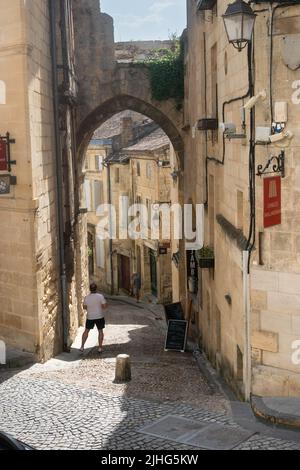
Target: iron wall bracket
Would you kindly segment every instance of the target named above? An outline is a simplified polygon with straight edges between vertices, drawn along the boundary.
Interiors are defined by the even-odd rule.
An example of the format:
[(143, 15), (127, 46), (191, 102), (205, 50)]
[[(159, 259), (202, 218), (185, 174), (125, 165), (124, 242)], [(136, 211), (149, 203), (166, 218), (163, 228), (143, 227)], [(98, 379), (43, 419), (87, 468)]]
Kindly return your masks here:
[(282, 178), (286, 177), (285, 176), (285, 152), (283, 151), (277, 156), (272, 155), (269, 159), (265, 166), (261, 165), (260, 164), (257, 168), (257, 176), (263, 176), (269, 174), (274, 174), (281, 173)]

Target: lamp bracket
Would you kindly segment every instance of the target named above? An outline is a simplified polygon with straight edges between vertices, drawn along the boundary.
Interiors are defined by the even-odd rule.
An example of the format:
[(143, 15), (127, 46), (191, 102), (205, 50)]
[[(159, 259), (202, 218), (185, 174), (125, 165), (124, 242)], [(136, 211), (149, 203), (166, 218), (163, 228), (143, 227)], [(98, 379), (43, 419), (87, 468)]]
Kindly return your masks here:
[(286, 177), (285, 176), (285, 152), (283, 151), (277, 156), (272, 155), (269, 159), (265, 166), (261, 165), (258, 165), (257, 172), (257, 176), (263, 176), (268, 174), (281, 173), (282, 178)]

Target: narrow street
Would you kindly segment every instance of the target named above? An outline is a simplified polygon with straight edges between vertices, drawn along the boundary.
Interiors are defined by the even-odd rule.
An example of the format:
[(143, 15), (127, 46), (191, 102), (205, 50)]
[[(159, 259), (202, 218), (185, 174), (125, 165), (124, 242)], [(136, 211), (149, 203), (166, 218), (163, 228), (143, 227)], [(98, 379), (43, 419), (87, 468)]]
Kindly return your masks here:
[[(0, 377), (0, 420), (2, 430), (38, 449), (146, 450), (241, 449), (300, 449), (300, 434), (292, 431), (275, 430), (259, 423), (253, 418), (245, 416), (239, 419), (233, 414), (230, 401), (215, 384), (210, 384), (200, 371), (196, 360), (191, 353), (173, 353), (164, 351), (165, 332), (165, 322), (161, 306), (134, 305), (121, 300), (110, 300), (107, 322), (104, 353), (100, 357), (97, 351), (97, 332), (93, 331), (83, 358), (77, 349), (80, 338), (80, 333), (70, 355), (64, 354), (43, 365), (39, 364), (22, 371), (2, 371)], [(120, 353), (130, 354), (132, 363), (132, 381), (127, 385), (114, 385), (115, 358)], [(235, 409), (243, 408), (243, 404), (236, 403)]]

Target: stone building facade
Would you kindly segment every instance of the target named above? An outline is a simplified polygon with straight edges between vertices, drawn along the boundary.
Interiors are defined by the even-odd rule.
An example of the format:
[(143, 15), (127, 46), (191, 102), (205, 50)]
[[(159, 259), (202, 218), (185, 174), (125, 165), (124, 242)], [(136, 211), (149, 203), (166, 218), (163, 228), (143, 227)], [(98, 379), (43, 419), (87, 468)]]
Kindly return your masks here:
[(87, 214), (81, 205), (84, 191), (84, 155), (94, 131), (115, 113), (129, 109), (145, 114), (162, 126), (173, 143), (179, 163), (183, 161), (183, 144), (181, 130), (182, 113), (177, 110), (173, 102), (153, 102), (147, 70), (142, 67), (135, 68), (133, 64), (118, 65), (115, 59), (112, 18), (101, 12), (98, 0), (13, 0), (1, 3), (0, 94), (1, 136), (8, 131), (15, 142), (11, 144), (11, 158), (17, 162), (10, 169), (1, 156), (0, 185), (1, 190), (0, 201), (2, 243), (0, 249), (0, 338), (11, 346), (31, 352), (40, 360), (45, 360), (63, 349), (67, 351), (82, 319), (82, 300), (88, 288), (88, 267)]
[[(251, 393), (259, 395), (296, 396), (300, 393), (300, 366), (292, 357), (300, 336), (299, 323), (300, 319), (299, 286), (300, 277), (298, 220), (299, 170), (297, 155), (300, 137), (299, 114), (299, 27), (300, 6), (272, 5), (268, 2), (250, 2), (256, 13), (252, 56), (247, 55), (247, 48), (240, 53), (228, 42), (222, 18), (229, 2), (223, 1), (211, 2), (207, 10), (199, 10), (200, 2), (188, 0), (188, 43), (186, 59), (187, 67), (185, 107), (185, 125), (190, 128), (186, 141), (185, 164), (185, 200), (205, 205), (205, 244), (211, 246), (215, 253), (215, 269), (200, 269), (198, 296), (191, 296), (197, 320), (198, 339), (211, 361), (234, 387), (239, 395), (248, 398)], [(281, 178), (282, 222), (269, 228), (264, 222), (264, 190), (265, 178), (276, 175), (257, 176), (258, 165), (265, 166), (271, 156), (277, 156), (285, 151), (286, 174)], [(234, 123), (239, 138), (228, 139), (217, 126), (212, 130), (202, 130), (207, 118), (217, 119), (219, 123)], [(293, 138), (264, 144), (260, 128), (270, 135), (273, 122), (277, 130), (291, 131)], [(241, 114), (241, 109), (251, 98), (266, 90), (266, 100), (258, 99), (252, 112), (247, 109)], [(252, 63), (253, 90), (249, 89), (249, 63)], [(248, 251), (251, 255), (248, 267)], [(251, 113), (255, 120), (251, 124)]]
[[(1, 118), (1, 136), (9, 131), (16, 144), (11, 144), (11, 158), (16, 161), (10, 174), (12, 184), (7, 193), (0, 196), (2, 245), (0, 266), (1, 286), (0, 336), (8, 345), (34, 353), (41, 361), (68, 347), (79, 323), (77, 303), (81, 301), (83, 284), (79, 267), (76, 261), (66, 265), (66, 251), (74, 252), (74, 241), (81, 232), (81, 217), (76, 215), (75, 224), (75, 168), (74, 163), (75, 128), (74, 105), (77, 94), (75, 75), (72, 11), (72, 4), (69, 0), (63, 3), (33, 0), (29, 2), (16, 0), (1, 6), (1, 80), (5, 84), (6, 92), (0, 108)], [(9, 172), (5, 168), (1, 173), (2, 177)]]
[(148, 209), (149, 219), (153, 204), (165, 204), (170, 208), (172, 201), (172, 197), (178, 200), (177, 192), (171, 175), (174, 164), (175, 155), (168, 137), (150, 120), (136, 113), (125, 111), (112, 118), (97, 130), (88, 148), (86, 156), (85, 184), (88, 215), (88, 231), (90, 266), (90, 276), (105, 292), (117, 294), (131, 291), (131, 276), (136, 271), (140, 273), (142, 280), (142, 296), (164, 303), (170, 303), (178, 297), (178, 282), (174, 271), (174, 286), (172, 272), (172, 239), (151, 240), (150, 234), (147, 240), (121, 239), (119, 229), (117, 228), (116, 238), (112, 241), (108, 239), (102, 240), (97, 228), (101, 216), (96, 212), (100, 204), (112, 204), (116, 214), (118, 228), (122, 210), (127, 213), (130, 205), (141, 204)]

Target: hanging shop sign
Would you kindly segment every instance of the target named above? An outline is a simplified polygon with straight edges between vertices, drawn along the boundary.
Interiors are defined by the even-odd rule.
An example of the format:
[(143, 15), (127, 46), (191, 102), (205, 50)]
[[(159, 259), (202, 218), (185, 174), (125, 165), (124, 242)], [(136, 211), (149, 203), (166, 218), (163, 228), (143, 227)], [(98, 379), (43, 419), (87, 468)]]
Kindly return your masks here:
[(280, 225), (282, 216), (281, 213), (281, 176), (275, 176), (273, 177), (268, 177), (264, 179), (264, 228), (268, 228), (273, 226)]
[(1, 139), (0, 142), (0, 171), (8, 171), (8, 167), (7, 150), (7, 146), (6, 141)]
[(188, 289), (190, 293), (197, 293), (198, 279), (198, 263), (196, 257), (196, 252), (194, 251), (187, 251), (187, 273)]
[(11, 172), (11, 166), (16, 164), (16, 161), (11, 160), (11, 150), (10, 145), (15, 143), (15, 139), (11, 139), (9, 133), (8, 133), (4, 136), (0, 136), (0, 171), (6, 171)]

